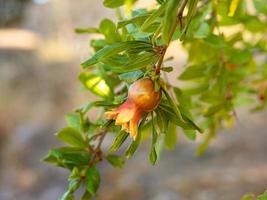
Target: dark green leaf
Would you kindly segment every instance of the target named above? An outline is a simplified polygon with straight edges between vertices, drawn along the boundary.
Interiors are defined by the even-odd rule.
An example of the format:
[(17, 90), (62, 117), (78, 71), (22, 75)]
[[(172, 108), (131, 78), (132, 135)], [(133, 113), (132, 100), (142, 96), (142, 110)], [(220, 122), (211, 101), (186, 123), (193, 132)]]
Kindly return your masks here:
[(164, 13), (165, 7), (166, 4), (161, 5), (158, 9), (157, 9), (153, 11), (151, 15), (147, 18), (141, 27), (141, 31), (145, 31), (156, 19)]
[(124, 73), (119, 75), (120, 80), (124, 81), (128, 83), (131, 83), (137, 80), (143, 76), (144, 76), (144, 73), (140, 70), (138, 70), (136, 71)]
[(43, 158), (43, 161), (48, 162), (57, 166), (65, 168), (69, 168), (71, 169), (76, 166), (84, 166), (88, 165), (88, 163), (91, 157), (88, 152), (83, 149), (84, 148), (70, 147), (60, 147), (62, 148), (58, 148), (50, 150), (48, 154)]
[(95, 167), (97, 166), (93, 166), (87, 170), (85, 182), (86, 189), (91, 195), (95, 196), (96, 194), (96, 192), (99, 187), (100, 183), (100, 175), (98, 169)]
[(160, 132), (161, 133), (166, 133), (168, 124), (167, 118), (164, 114), (160, 109), (157, 109), (155, 110), (157, 115), (156, 116), (156, 120), (158, 128), (158, 129)]
[(134, 17), (130, 19), (123, 20), (118, 22), (118, 28), (121, 28), (129, 24), (134, 24), (138, 25), (138, 26), (143, 24), (144, 22), (150, 15), (149, 13), (143, 13), (145, 14), (141, 14)]
[(118, 73), (122, 73), (126, 72), (135, 71), (139, 69), (142, 69), (152, 65), (155, 64), (158, 59), (158, 57), (155, 53), (151, 52), (144, 52), (140, 54), (138, 54), (134, 57), (130, 59), (120, 60), (116, 63), (117, 60), (113, 58), (109, 58), (102, 61), (106, 64), (109, 65), (111, 71)]
[(141, 136), (140, 131), (136, 139), (132, 141), (132, 142), (128, 148), (127, 149), (125, 153), (126, 158), (129, 159), (134, 154), (138, 147), (141, 141)]
[(140, 41), (128, 41), (124, 42), (118, 42), (111, 45), (109, 45), (98, 51), (89, 59), (83, 63), (81, 64), (83, 68), (86, 68), (95, 64), (109, 57), (111, 57), (121, 52), (129, 50), (137, 52), (141, 52), (147, 49), (150, 49), (151, 51), (152, 47), (151, 44), (146, 42)]
[(172, 72), (173, 71), (173, 67), (162, 67), (161, 70), (167, 72)]
[(155, 125), (155, 120), (153, 116), (153, 113), (152, 116), (152, 140), (150, 149), (149, 158), (150, 161), (152, 165), (155, 165), (158, 155), (157, 157), (156, 146), (158, 137), (158, 133), (156, 132)]
[(179, 109), (177, 105), (171, 97), (166, 90), (163, 90), (166, 97), (168, 101), (175, 113), (179, 121), (184, 122), (184, 121), (181, 114)]
[(110, 151), (117, 151), (121, 146), (127, 138), (129, 135), (130, 134), (124, 131), (120, 131), (117, 135), (115, 139), (115, 140), (110, 148)]
[(113, 154), (110, 154), (106, 156), (106, 158), (111, 165), (115, 167), (122, 168), (124, 164), (125, 161), (123, 160), (124, 159), (118, 156)]
[(169, 0), (166, 2), (167, 6), (166, 4), (165, 14), (163, 20), (163, 24), (162, 37), (163, 43), (167, 45), (170, 40), (171, 40), (170, 35), (170, 34), (176, 26), (177, 21), (177, 12), (179, 5), (180, 0)]
[(77, 147), (86, 147), (87, 145), (83, 138), (82, 137), (80, 131), (75, 128), (69, 127), (65, 127), (67, 128), (64, 128), (55, 135), (63, 142), (72, 146)]

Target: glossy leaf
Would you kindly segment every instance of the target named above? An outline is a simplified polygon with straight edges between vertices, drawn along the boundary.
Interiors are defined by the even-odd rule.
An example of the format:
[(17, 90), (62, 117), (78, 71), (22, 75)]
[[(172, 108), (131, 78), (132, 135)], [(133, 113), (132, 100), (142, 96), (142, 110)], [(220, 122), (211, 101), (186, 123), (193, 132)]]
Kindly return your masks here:
[(64, 128), (56, 134), (57, 138), (64, 142), (65, 143), (75, 147), (86, 147), (87, 145), (83, 138), (82, 137), (80, 131), (78, 129), (70, 127), (65, 127), (67, 128)]
[(87, 170), (85, 182), (86, 189), (91, 195), (95, 196), (98, 188), (99, 188), (100, 182), (100, 175), (98, 169), (97, 170), (96, 166), (93, 166), (91, 167)]
[(109, 86), (108, 86), (106, 82), (101, 76), (87, 72), (84, 72), (80, 74), (79, 78), (81, 82), (82, 82), (85, 87), (95, 94), (100, 96), (103, 97), (107, 97), (111, 94), (111, 90)]
[(124, 131), (120, 131), (117, 135), (111, 147), (110, 146), (110, 151), (117, 151), (125, 141), (129, 135), (130, 134)]
[(107, 161), (113, 166), (115, 167), (122, 168), (124, 164), (124, 162), (123, 158), (122, 158), (118, 156), (113, 154), (110, 154), (106, 156)]
[(43, 158), (43, 161), (48, 162), (57, 166), (65, 168), (69, 168), (72, 169), (73, 167), (80, 166), (86, 166), (88, 163), (91, 157), (88, 152), (83, 149), (84, 148), (70, 147), (60, 147), (62, 148), (58, 148), (50, 150), (47, 155)]

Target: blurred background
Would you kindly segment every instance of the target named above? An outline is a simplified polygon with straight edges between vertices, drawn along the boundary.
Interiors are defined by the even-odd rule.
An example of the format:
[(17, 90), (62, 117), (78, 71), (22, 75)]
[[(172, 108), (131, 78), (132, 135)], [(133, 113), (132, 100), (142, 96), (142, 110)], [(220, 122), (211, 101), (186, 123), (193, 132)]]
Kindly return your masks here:
[[(73, 30), (77, 27), (88, 27), (97, 26), (102, 18), (115, 18), (112, 10), (103, 8), (101, 0), (0, 0), (0, 200), (55, 200), (63, 193), (66, 186), (68, 172), (63, 169), (56, 168), (40, 161), (50, 148), (60, 145), (53, 134), (65, 125), (64, 116), (78, 106), (93, 98), (89, 93), (82, 92), (77, 77), (80, 71), (79, 64), (90, 55), (89, 43), (90, 37), (86, 35), (76, 35)], [(244, 193), (260, 193), (267, 189), (267, 130), (267, 113), (252, 114), (239, 109), (237, 113), (239, 119), (231, 130), (225, 130), (219, 133), (217, 139), (213, 141), (205, 155), (199, 158), (195, 156), (196, 142), (190, 142), (180, 134), (179, 143), (175, 151), (163, 152), (160, 162), (155, 166), (150, 165), (147, 158), (149, 144), (144, 144), (132, 159), (128, 161), (123, 169), (114, 169), (107, 163), (101, 164), (102, 182), (97, 200), (230, 200), (239, 200)], [(181, 49), (177, 59), (177, 46), (173, 46), (169, 53), (176, 55), (177, 60), (175, 64), (177, 73), (186, 60), (186, 54)], [(176, 77), (170, 77), (173, 81)]]

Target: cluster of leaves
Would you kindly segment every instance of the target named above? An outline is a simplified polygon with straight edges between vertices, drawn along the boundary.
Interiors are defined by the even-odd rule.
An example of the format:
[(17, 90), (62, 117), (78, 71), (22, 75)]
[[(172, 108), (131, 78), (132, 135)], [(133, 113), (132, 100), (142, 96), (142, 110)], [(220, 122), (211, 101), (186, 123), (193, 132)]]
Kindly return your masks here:
[[(131, 8), (137, 0), (103, 0), (106, 7), (116, 9), (119, 20), (117, 24), (109, 19), (103, 19), (98, 28), (86, 28), (76, 29), (76, 33), (101, 35), (100, 39), (93, 39), (90, 44), (95, 54), (80, 65), (85, 69), (80, 75), (79, 79), (84, 87), (100, 98), (96, 101), (92, 101), (76, 109), (74, 113), (66, 116), (67, 126), (57, 133), (57, 136), (66, 146), (50, 150), (44, 160), (57, 166), (69, 169), (71, 173), (69, 177), (69, 185), (61, 200), (69, 200), (74, 199), (74, 193), (81, 185), (85, 186), (85, 191), (81, 199), (85, 200), (95, 195), (100, 183), (100, 175), (96, 166), (99, 161), (106, 160), (115, 167), (122, 167), (126, 158), (130, 158), (138, 148), (140, 143), (151, 136), (152, 138), (149, 160), (154, 165), (163, 146), (169, 149), (175, 148), (177, 137), (177, 129), (181, 130), (189, 140), (195, 140), (198, 133), (204, 132), (204, 139), (197, 150), (197, 154), (203, 154), (209, 142), (216, 134), (218, 129), (231, 125), (235, 115), (235, 108), (242, 105), (255, 105), (251, 109), (255, 111), (264, 109), (267, 104), (267, 60), (266, 56), (267, 46), (267, 11), (262, 0), (253, 0), (252, 10), (245, 1), (231, 0), (218, 1), (178, 0), (158, 0), (154, 10)], [(155, 82), (156, 90), (162, 91), (162, 98), (159, 106), (142, 120), (139, 125), (139, 134), (135, 141), (130, 140), (123, 156), (113, 154), (127, 141), (128, 134), (115, 125), (112, 120), (105, 120), (102, 113), (123, 103), (127, 96), (128, 86), (135, 81), (148, 75)], [(173, 68), (168, 65), (169, 59), (163, 59), (170, 42), (176, 40), (180, 40), (188, 52), (188, 60), (183, 72), (177, 79), (188, 84), (182, 88), (172, 84), (162, 78), (160, 74), (171, 72)], [(104, 152), (101, 145), (107, 133), (114, 133), (115, 137), (114, 141), (110, 148)], [(100, 115), (93, 120), (88, 120), (88, 114), (92, 108), (97, 108)]]

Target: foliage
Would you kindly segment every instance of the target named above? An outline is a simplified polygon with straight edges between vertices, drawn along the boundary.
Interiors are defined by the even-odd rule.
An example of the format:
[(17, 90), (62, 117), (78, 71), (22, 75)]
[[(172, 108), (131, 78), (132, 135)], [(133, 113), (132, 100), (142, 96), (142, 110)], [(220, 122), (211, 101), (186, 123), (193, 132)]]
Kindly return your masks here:
[[(44, 161), (70, 170), (69, 185), (61, 200), (69, 200), (74, 199), (74, 192), (83, 184), (85, 191), (82, 200), (88, 199), (96, 194), (100, 181), (100, 176), (97, 165), (100, 161), (105, 160), (115, 167), (123, 167), (124, 161), (132, 156), (144, 140), (151, 137), (151, 147), (147, 157), (153, 165), (157, 162), (161, 148), (174, 149), (177, 141), (177, 130), (182, 133), (190, 140), (194, 140), (202, 133), (204, 138), (197, 150), (198, 155), (203, 154), (212, 138), (216, 136), (218, 130), (230, 126), (236, 117), (235, 109), (240, 106), (246, 105), (253, 111), (263, 110), (267, 104), (267, 60), (266, 56), (267, 46), (267, 15), (266, 2), (259, 0), (253, 0), (253, 5), (247, 5), (246, 1), (226, 0), (221, 1), (175, 0), (156, 0), (154, 9), (138, 8), (133, 7), (137, 0), (104, 0), (103, 5), (109, 8), (116, 9), (119, 21), (115, 22), (109, 19), (103, 19), (98, 27), (83, 28), (75, 29), (78, 34), (95, 34), (99, 35), (98, 39), (92, 39), (90, 44), (94, 54), (80, 65), (85, 70), (80, 74), (79, 79), (84, 87), (99, 98), (97, 101), (91, 101), (75, 110), (75, 112), (66, 116), (67, 126), (58, 132), (57, 136), (66, 146), (50, 150)], [(128, 86), (135, 81), (148, 75), (155, 83), (155, 90), (162, 92), (161, 104), (153, 111), (146, 115), (139, 124), (139, 133), (136, 140), (128, 139), (128, 133), (116, 126), (113, 120), (106, 120), (103, 113), (123, 103), (127, 96)], [(163, 74), (171, 73), (176, 66), (170, 66), (169, 58), (165, 58), (165, 54), (170, 43), (176, 40), (188, 51), (188, 59), (183, 71), (178, 77), (183, 86), (178, 86), (168, 82)], [(101, 146), (106, 134), (114, 134), (114, 142), (108, 150), (104, 151)], [(88, 115), (92, 108), (98, 108), (99, 116), (93, 120), (89, 120)], [(128, 144), (124, 155), (117, 155), (114, 153), (121, 148), (123, 144)]]
[(254, 194), (248, 194), (243, 196), (242, 199), (243, 200), (267, 200), (267, 191), (265, 191), (265, 192), (261, 194), (256, 197), (255, 196)]

